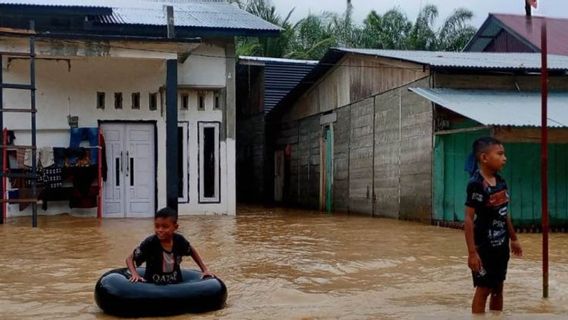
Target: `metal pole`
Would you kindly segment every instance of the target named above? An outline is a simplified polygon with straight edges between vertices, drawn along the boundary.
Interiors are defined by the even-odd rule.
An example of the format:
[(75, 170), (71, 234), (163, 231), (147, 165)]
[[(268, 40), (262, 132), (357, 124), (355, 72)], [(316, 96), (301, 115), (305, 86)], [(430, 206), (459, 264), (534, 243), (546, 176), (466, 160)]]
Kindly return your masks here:
[(102, 218), (102, 202), (103, 192), (102, 169), (102, 129), (99, 125), (98, 134), (97, 160), (98, 178), (98, 185), (97, 208), (97, 218), (100, 219)]
[[(37, 227), (37, 178), (37, 161), (36, 156), (37, 152), (36, 145), (37, 141), (36, 140), (36, 99), (35, 58), (35, 39), (33, 35), (30, 38), (30, 75), (31, 97), (31, 122), (32, 168), (32, 179), (31, 183), (32, 191), (32, 227)], [(30, 23), (30, 30), (35, 31), (35, 23), (32, 19)]]
[(548, 236), (549, 230), (548, 197), (548, 141), (547, 118), (547, 104), (548, 88), (547, 84), (548, 80), (547, 59), (547, 34), (546, 19), (544, 19), (541, 31), (541, 62), (542, 66), (541, 77), (542, 102), (541, 119), (541, 170), (542, 214), (542, 255), (543, 259), (542, 263), (543, 271), (543, 298), (548, 298), (549, 294), (549, 288), (548, 284), (549, 276)]
[[(178, 72), (177, 67), (178, 61), (175, 59), (168, 59), (166, 62), (166, 140), (166, 162), (167, 166), (166, 183), (167, 206), (177, 211), (178, 209), (178, 179), (181, 179), (178, 175), (178, 141), (178, 125), (177, 98)], [(165, 6), (167, 18), (167, 36), (169, 40), (175, 38), (174, 19), (174, 13), (173, 6)]]
[(178, 128), (177, 99), (177, 59), (167, 60), (166, 99), (166, 163), (167, 167), (166, 180), (167, 206), (177, 211), (178, 207), (178, 179), (180, 178), (178, 175), (178, 145), (177, 132)]

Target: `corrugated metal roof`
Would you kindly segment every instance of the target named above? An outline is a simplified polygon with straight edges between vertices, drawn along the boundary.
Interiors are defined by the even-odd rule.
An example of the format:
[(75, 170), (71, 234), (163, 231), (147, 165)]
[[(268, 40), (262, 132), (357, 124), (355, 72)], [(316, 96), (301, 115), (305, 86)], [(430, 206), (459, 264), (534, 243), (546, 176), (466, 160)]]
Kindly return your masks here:
[(527, 41), (540, 51), (540, 33), (543, 22), (546, 21), (548, 36), (548, 52), (553, 54), (568, 55), (568, 19), (544, 17), (532, 16), (529, 23), (526, 16), (509, 14), (491, 14), (488, 19), (492, 16), (502, 24), (492, 23), (499, 25), (500, 30), (505, 29), (521, 40)]
[(239, 59), (241, 61), (265, 62), (272, 63), (279, 63), (300, 64), (304, 64), (315, 65), (319, 62), (316, 60), (303, 60), (293, 59), (277, 58), (267, 57), (245, 56), (240, 56)]
[(279, 31), (280, 28), (231, 4), (221, 0), (98, 0), (95, 5), (93, 1), (79, 0), (0, 0), (0, 4), (56, 6), (69, 7), (108, 7), (113, 9), (113, 14), (108, 16), (98, 16), (98, 22), (102, 24), (124, 24), (137, 25), (166, 26), (166, 19), (164, 5), (170, 5), (174, 6), (175, 25), (179, 27), (191, 27), (225, 29)]
[[(539, 70), (541, 66), (541, 57), (539, 53), (497, 53), (475, 52), (443, 52), (421, 51), (382, 50), (370, 49), (359, 49), (335, 48), (331, 50), (338, 50), (343, 52), (389, 58), (422, 64), (437, 68), (453, 68), (509, 70)], [(548, 59), (549, 69), (554, 70), (568, 70), (568, 56), (553, 55), (549, 55)]]
[(297, 63), (274, 62), (265, 64), (265, 83), (264, 106), (264, 111), (267, 113), (271, 111), (290, 91), (296, 87), (305, 76), (307, 74), (316, 66), (312, 63), (297, 64)]
[[(239, 59), (239, 66), (241, 70), (245, 70), (251, 66), (257, 67), (261, 67), (264, 74), (264, 104), (263, 109), (265, 113), (269, 113), (283, 98), (287, 96), (290, 91), (295, 88), (310, 71), (317, 65), (318, 61), (308, 60), (301, 60), (261, 57), (240, 56)], [(240, 73), (246, 78), (251, 76), (247, 71)]]
[[(488, 126), (541, 127), (541, 97), (540, 92), (525, 92), (482, 90), (469, 90), (414, 88), (408, 89), (439, 105), (454, 112)], [(568, 92), (554, 92), (549, 94), (548, 103), (548, 126), (553, 128), (568, 127)]]

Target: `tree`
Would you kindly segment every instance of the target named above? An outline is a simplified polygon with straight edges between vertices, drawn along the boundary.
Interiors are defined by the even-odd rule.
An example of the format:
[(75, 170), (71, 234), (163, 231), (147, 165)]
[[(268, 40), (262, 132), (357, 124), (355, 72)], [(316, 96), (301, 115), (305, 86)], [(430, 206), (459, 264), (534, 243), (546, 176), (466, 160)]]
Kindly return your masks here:
[(464, 9), (457, 9), (451, 16), (447, 18), (437, 35), (438, 41), (437, 49), (447, 51), (459, 51), (463, 49), (469, 40), (473, 37), (476, 32), (475, 28), (466, 23), (472, 19), (473, 15), (471, 11)]
[(364, 22), (362, 43), (362, 47), (382, 49), (406, 49), (409, 35), (412, 28), (412, 24), (408, 19), (398, 8), (394, 8), (385, 13), (382, 17), (376, 11), (372, 11), (367, 17)]
[(324, 15), (319, 16), (313, 15), (307, 15), (309, 16), (301, 20), (293, 27), (294, 35), (291, 40), (290, 47), (290, 51), (286, 56), (291, 58), (302, 59), (320, 59), (329, 48), (337, 45), (337, 41), (330, 27), (329, 18), (331, 17)]
[(293, 25), (289, 22), (293, 9), (283, 18), (276, 12), (276, 8), (267, 0), (233, 0), (243, 9), (281, 27), (282, 31), (279, 37), (271, 38), (239, 38), (237, 44), (237, 55), (254, 55), (276, 57), (287, 57), (301, 59), (320, 59), (330, 47), (370, 48), (383, 49), (412, 50), (439, 50), (458, 51), (462, 49), (477, 30), (469, 24), (474, 14), (466, 9), (459, 9), (446, 19), (440, 28), (435, 28), (439, 10), (433, 5), (424, 6), (414, 23), (398, 8), (394, 8), (381, 15), (374, 11), (370, 13), (361, 25), (355, 24), (352, 17), (353, 7), (350, 0), (346, 0), (346, 11), (342, 14), (324, 12), (319, 15), (310, 14)]
[(434, 22), (438, 16), (438, 11), (435, 5), (426, 5), (420, 12), (412, 29), (408, 38), (407, 45), (409, 49), (418, 50), (437, 50), (437, 38), (436, 33), (433, 29)]
[(257, 37), (242, 37), (237, 39), (237, 55), (250, 56), (257, 56), (280, 57), (284, 56), (288, 50), (290, 40), (294, 32), (293, 27), (289, 21), (294, 10), (293, 8), (284, 19), (276, 12), (276, 8), (267, 0), (248, 0), (247, 2), (236, 0), (232, 0), (236, 3), (244, 10), (282, 28), (280, 35), (274, 38), (266, 37), (259, 38)]

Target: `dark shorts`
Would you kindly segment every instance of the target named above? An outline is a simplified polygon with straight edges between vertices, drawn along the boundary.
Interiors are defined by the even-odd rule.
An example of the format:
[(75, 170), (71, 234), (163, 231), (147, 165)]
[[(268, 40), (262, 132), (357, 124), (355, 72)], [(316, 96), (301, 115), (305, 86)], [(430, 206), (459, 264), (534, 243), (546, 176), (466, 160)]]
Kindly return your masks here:
[(474, 287), (496, 288), (501, 286), (501, 284), (505, 281), (506, 277), (508, 263), (510, 256), (508, 248), (497, 250), (482, 250), (478, 251), (485, 272), (478, 273), (472, 272), (473, 281)]

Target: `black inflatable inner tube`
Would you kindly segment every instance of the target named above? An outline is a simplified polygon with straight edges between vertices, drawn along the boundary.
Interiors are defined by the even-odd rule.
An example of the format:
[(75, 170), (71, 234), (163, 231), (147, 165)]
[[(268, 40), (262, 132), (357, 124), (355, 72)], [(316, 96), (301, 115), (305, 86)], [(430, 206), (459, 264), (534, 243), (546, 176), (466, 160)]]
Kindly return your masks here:
[[(128, 280), (130, 276), (128, 269), (122, 268), (109, 271), (101, 276), (95, 287), (95, 300), (97, 304), (105, 313), (125, 317), (157, 316), (204, 312), (216, 310), (223, 308), (227, 298), (227, 290), (225, 285), (219, 278), (208, 278), (202, 279), (202, 273), (194, 270), (182, 269), (183, 282), (178, 284), (164, 285), (158, 285), (140, 282), (132, 283)], [(137, 268), (138, 272), (143, 276), (145, 268)]]

